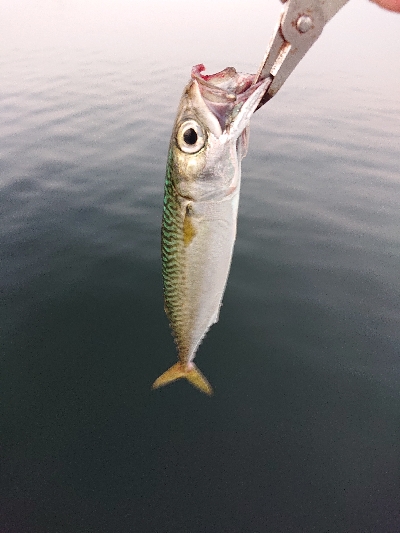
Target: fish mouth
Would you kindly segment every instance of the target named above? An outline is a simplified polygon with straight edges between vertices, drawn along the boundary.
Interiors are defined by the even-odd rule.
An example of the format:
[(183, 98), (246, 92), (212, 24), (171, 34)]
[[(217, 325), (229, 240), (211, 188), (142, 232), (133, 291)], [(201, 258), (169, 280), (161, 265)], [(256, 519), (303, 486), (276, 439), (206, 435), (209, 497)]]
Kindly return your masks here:
[(226, 131), (232, 123), (244, 104), (263, 82), (254, 83), (257, 75), (238, 73), (234, 67), (228, 67), (217, 73), (209, 75), (201, 73), (205, 71), (205, 67), (202, 63), (192, 68), (191, 76), (197, 83), (204, 102), (218, 120), (221, 127), (222, 131)]

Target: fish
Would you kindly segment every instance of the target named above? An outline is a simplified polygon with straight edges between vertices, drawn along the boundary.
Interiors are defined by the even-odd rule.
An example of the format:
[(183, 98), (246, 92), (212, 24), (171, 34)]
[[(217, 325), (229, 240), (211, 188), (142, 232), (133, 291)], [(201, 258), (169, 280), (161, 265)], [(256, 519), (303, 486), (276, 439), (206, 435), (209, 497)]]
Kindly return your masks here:
[(239, 73), (231, 66), (215, 74), (206, 76), (204, 64), (193, 66), (190, 80), (185, 88), (179, 104), (169, 146), (165, 183), (162, 225), (162, 267), (165, 309), (177, 347), (178, 361), (153, 382), (153, 390), (183, 377), (201, 391), (209, 395), (213, 393), (212, 387), (193, 361), (200, 344), (211, 326), (218, 321), (221, 304), (229, 273), (236, 236), (237, 219), (241, 179), (241, 160), (247, 154), (249, 122), (271, 80), (267, 78), (255, 84), (255, 75)]

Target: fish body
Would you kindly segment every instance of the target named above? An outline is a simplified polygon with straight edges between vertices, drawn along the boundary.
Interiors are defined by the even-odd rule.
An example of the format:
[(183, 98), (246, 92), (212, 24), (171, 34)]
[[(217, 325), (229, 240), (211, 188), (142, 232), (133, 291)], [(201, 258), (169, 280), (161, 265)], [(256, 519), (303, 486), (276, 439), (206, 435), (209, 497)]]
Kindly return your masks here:
[(211, 76), (202, 75), (203, 64), (192, 68), (192, 76), (182, 95), (170, 142), (166, 174), (162, 228), (162, 256), (165, 310), (171, 326), (177, 347), (179, 361), (157, 379), (152, 386), (156, 388), (183, 377), (205, 393), (212, 394), (212, 388), (193, 362), (197, 349), (211, 325), (217, 322), (230, 267), (235, 239), (241, 176), (241, 161), (247, 151), (249, 121), (265, 91), (269, 82), (264, 81), (254, 85), (254, 75), (239, 74), (232, 67)]

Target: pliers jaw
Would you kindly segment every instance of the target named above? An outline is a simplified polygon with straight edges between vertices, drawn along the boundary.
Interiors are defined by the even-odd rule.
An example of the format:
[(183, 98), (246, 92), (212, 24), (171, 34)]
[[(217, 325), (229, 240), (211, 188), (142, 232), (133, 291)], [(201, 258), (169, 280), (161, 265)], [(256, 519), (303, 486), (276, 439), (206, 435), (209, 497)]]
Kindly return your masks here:
[(255, 79), (255, 83), (268, 77), (272, 80), (258, 107), (259, 108), (276, 94), (291, 73), (320, 35), (326, 23), (346, 4), (348, 0), (287, 0), (284, 6), (277, 25)]

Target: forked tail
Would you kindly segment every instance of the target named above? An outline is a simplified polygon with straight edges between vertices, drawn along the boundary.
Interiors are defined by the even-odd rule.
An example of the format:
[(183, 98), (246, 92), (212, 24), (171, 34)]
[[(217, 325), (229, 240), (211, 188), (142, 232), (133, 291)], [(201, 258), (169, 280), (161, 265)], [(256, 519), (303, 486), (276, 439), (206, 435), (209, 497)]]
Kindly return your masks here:
[(165, 372), (153, 383), (152, 388), (155, 389), (181, 378), (185, 378), (194, 386), (203, 392), (209, 395), (213, 393), (212, 387), (194, 363), (190, 363), (187, 365), (181, 362), (178, 362), (171, 367)]

